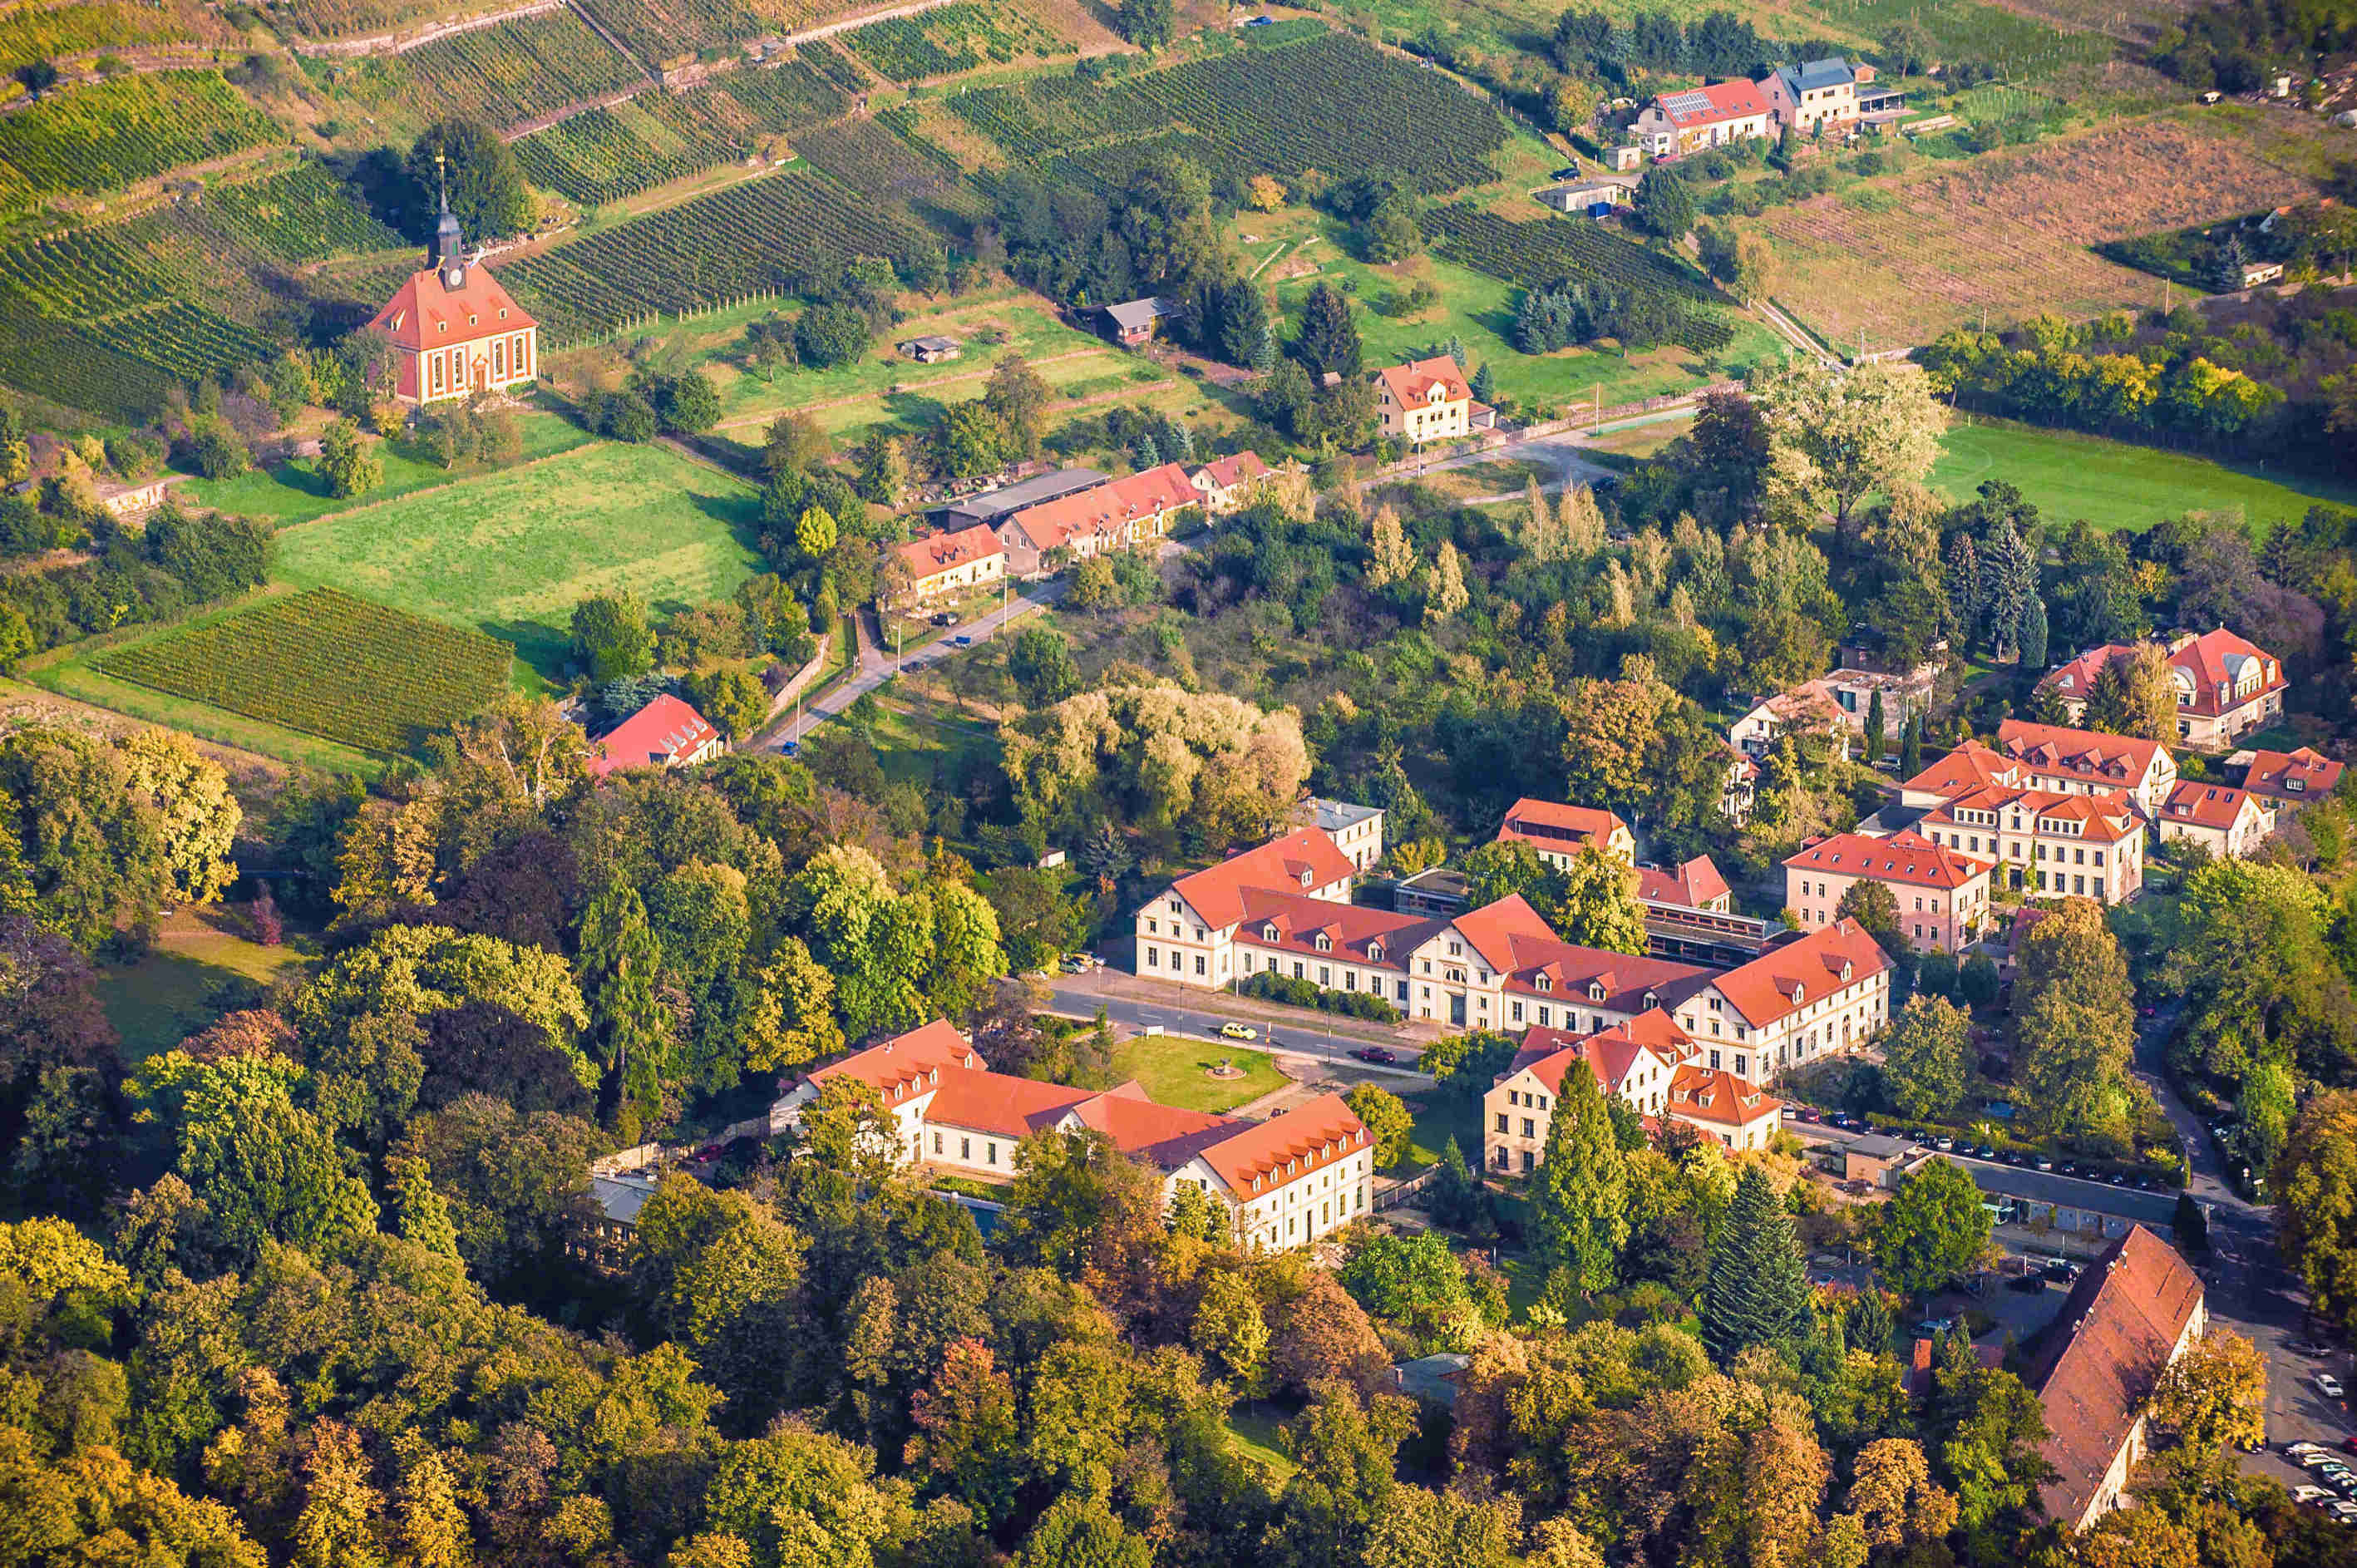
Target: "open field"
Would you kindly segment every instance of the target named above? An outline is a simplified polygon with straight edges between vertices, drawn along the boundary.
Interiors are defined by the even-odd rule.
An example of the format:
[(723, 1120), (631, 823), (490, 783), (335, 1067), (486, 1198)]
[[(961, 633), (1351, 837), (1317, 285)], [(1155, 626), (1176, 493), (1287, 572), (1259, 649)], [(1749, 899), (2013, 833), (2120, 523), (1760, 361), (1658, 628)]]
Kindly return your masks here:
[(568, 620), (575, 603), (593, 592), (629, 590), (644, 597), (658, 614), (725, 596), (762, 567), (752, 542), (759, 518), (759, 499), (748, 486), (662, 446), (600, 443), (457, 485), (336, 514), (280, 533), (275, 573), (295, 585), (329, 585), (425, 617), (481, 631), (514, 644), (519, 658), (545, 678), (558, 676), (568, 656)]
[[(384, 464), (384, 484), (361, 499), (341, 499), (332, 496), (315, 458), (300, 458), (225, 480), (191, 479), (179, 489), (198, 506), (269, 521), (282, 529), (358, 506), (375, 505), (422, 490), (466, 483), (482, 471), (462, 467), (455, 472), (380, 443), (375, 449)], [(525, 412), (517, 420), (522, 461), (529, 462), (589, 444), (591, 435), (553, 413)]]
[[(1209, 1043), (1172, 1036), (1137, 1036), (1123, 1042), (1114, 1050), (1113, 1072), (1116, 1080), (1136, 1079), (1155, 1102), (1185, 1109), (1217, 1112), (1229, 1111), (1284, 1087), (1288, 1080), (1267, 1054), (1230, 1042)], [(1232, 1080), (1210, 1078), (1208, 1069), (1225, 1060), (1243, 1071), (1245, 1076)]]
[(97, 993), (109, 1021), (122, 1036), (124, 1058), (134, 1063), (173, 1046), (217, 1018), (221, 1011), (210, 999), (220, 986), (241, 981), (267, 985), (304, 957), (292, 944), (265, 948), (250, 940), (236, 917), (216, 907), (176, 909), (160, 923), (152, 950), (135, 963), (99, 965)]
[(506, 690), (511, 652), (506, 643), (323, 587), (261, 600), (240, 613), (101, 655), (95, 662), (104, 673), (177, 696), (360, 748), (383, 752), (412, 750), (425, 736), (482, 708)]
[(1940, 163), (1771, 211), (1750, 223), (1771, 236), (1781, 269), (1775, 298), (1825, 338), (1848, 350), (1863, 337), (1867, 350), (1916, 345), (1986, 315), (1993, 324), (2046, 312), (2075, 317), (2159, 303), (2156, 281), (2091, 254), (2088, 246), (2313, 196), (2298, 150), (2254, 143), (2229, 122), (2190, 113), (2103, 129), (1955, 163)]
[(2238, 509), (2261, 530), (2297, 520), (2319, 501), (2357, 506), (2357, 492), (2300, 476), (2269, 477), (2187, 455), (2000, 421), (1976, 420), (1953, 427), (1943, 439), (1944, 454), (1928, 481), (1957, 499), (1968, 499), (1983, 478), (1998, 478), (2019, 488), (2050, 521), (2064, 522), (2082, 519), (2106, 530), (2144, 527), (2189, 510)]

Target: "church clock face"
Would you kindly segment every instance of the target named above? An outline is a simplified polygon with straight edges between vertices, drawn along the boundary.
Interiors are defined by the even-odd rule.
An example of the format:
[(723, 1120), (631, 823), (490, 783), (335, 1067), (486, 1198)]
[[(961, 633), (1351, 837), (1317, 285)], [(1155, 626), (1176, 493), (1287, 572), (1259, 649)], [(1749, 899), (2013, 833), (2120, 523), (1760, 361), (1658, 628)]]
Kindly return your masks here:
[(444, 270), (443, 280), (447, 287), (454, 291), (461, 287), (464, 281), (464, 269), (453, 266)]

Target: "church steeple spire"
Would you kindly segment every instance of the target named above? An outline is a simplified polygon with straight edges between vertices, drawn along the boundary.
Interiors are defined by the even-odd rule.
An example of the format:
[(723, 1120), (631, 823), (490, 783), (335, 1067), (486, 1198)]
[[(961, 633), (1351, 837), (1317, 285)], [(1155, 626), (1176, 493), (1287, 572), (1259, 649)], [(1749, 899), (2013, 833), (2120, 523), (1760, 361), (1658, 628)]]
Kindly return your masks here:
[(431, 259), (432, 266), (442, 274), (446, 285), (454, 288), (463, 283), (465, 267), (459, 223), (448, 205), (444, 154), (437, 152), (436, 156), (439, 213)]

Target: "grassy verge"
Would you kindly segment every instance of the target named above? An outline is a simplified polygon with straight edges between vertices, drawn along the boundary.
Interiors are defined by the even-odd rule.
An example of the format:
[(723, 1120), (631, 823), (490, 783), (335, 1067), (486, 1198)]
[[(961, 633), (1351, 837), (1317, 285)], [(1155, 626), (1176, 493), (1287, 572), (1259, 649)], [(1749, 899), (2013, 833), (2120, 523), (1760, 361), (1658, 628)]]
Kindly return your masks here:
[(1277, 1408), (1260, 1401), (1240, 1406), (1228, 1416), (1227, 1426), (1245, 1455), (1262, 1466), (1273, 1487), (1280, 1487), (1297, 1472), (1299, 1466), (1283, 1451), (1281, 1428), (1285, 1418)]
[(1478, 1163), (1481, 1158), (1481, 1114), (1480, 1103), (1433, 1091), (1410, 1100), (1414, 1118), (1407, 1157), (1401, 1174), (1426, 1168), (1438, 1161), (1449, 1138), (1455, 1137), (1462, 1155)]
[[(1113, 1071), (1118, 1080), (1136, 1079), (1157, 1103), (1202, 1112), (1223, 1112), (1281, 1089), (1289, 1081), (1267, 1054), (1224, 1043), (1211, 1044), (1166, 1036), (1133, 1037), (1115, 1048)], [(1243, 1077), (1227, 1080), (1210, 1077), (1208, 1069), (1225, 1060), (1243, 1071)]]
[(293, 946), (264, 947), (246, 939), (231, 918), (217, 908), (182, 908), (166, 918), (149, 952), (135, 963), (99, 967), (100, 1003), (123, 1040), (125, 1059), (135, 1062), (170, 1047), (217, 1019), (221, 1010), (210, 999), (223, 983), (241, 980), (266, 985), (304, 958)]
[(2196, 456), (2071, 433), (1975, 417), (1953, 426), (1943, 438), (1943, 453), (1929, 481), (1954, 498), (1969, 499), (1981, 480), (1996, 477), (2015, 485), (2050, 519), (2066, 521), (2083, 519), (2104, 530), (2142, 529), (2187, 510), (2239, 509), (2262, 531), (2296, 521), (2317, 503), (2357, 504), (2357, 490), (2299, 475), (2270, 475)]
[[(269, 521), (283, 528), (334, 513), (378, 504), (420, 492), (464, 483), (492, 470), (465, 467), (453, 471), (379, 443), (376, 449), (384, 463), (384, 483), (364, 497), (339, 499), (331, 495), (316, 458), (298, 458), (227, 480), (195, 479), (181, 488), (190, 499), (203, 507)], [(520, 462), (531, 462), (587, 445), (594, 438), (564, 418), (550, 413), (527, 412), (518, 416), (517, 426), (522, 446)]]

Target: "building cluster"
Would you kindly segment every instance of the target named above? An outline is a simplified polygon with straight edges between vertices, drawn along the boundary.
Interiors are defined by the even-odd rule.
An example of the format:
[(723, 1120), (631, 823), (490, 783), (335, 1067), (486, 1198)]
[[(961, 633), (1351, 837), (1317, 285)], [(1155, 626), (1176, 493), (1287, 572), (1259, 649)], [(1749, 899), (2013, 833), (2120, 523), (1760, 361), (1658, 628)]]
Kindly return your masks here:
[(1846, 134), (1895, 123), (1905, 112), (1901, 93), (1878, 82), (1875, 66), (1840, 57), (1826, 57), (1771, 70), (1756, 81), (1738, 79), (1660, 94), (1641, 112), (1632, 128), (1635, 149), (1642, 156), (1663, 160), (1740, 141), (1770, 137), (1789, 129), (1802, 135)]
[(1262, 1122), (1157, 1104), (1134, 1080), (1101, 1092), (994, 1072), (969, 1039), (947, 1022), (939, 1020), (813, 1071), (780, 1101), (772, 1122), (793, 1125), (833, 1079), (848, 1079), (872, 1089), (893, 1121), (895, 1160), (929, 1173), (1004, 1183), (1017, 1176), (1017, 1152), (1026, 1138), (1049, 1132), (1101, 1133), (1114, 1147), (1160, 1173), (1167, 1202), (1183, 1187), (1195, 1187), (1225, 1208), (1241, 1245), (1276, 1250), (1304, 1245), (1369, 1212), (1376, 1147), (1365, 1126), (1339, 1095), (1327, 1094)]

